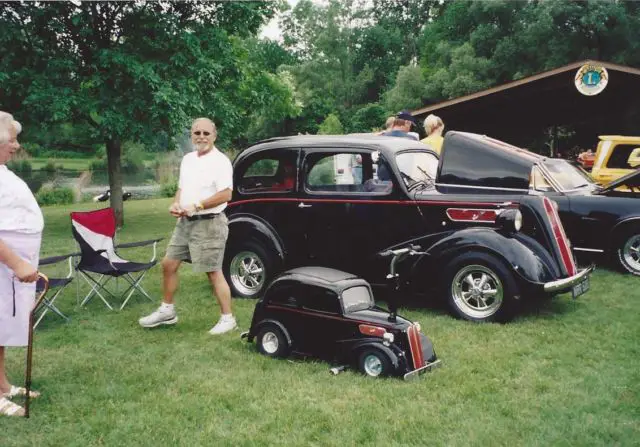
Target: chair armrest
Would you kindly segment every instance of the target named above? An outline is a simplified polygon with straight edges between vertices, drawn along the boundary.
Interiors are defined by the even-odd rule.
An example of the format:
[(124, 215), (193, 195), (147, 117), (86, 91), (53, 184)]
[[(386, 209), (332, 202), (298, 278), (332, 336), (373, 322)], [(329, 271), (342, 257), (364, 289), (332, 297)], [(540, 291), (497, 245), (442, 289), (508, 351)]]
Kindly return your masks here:
[(153, 243), (155, 244), (156, 243), (164, 239), (162, 238), (158, 238), (160, 239), (149, 240), (145, 241), (128, 243), (120, 244), (116, 245), (115, 248), (129, 248), (143, 246), (149, 245)]
[(60, 262), (76, 256), (79, 256), (79, 253), (73, 253), (69, 254), (44, 258), (39, 260), (39, 265), (48, 265)]

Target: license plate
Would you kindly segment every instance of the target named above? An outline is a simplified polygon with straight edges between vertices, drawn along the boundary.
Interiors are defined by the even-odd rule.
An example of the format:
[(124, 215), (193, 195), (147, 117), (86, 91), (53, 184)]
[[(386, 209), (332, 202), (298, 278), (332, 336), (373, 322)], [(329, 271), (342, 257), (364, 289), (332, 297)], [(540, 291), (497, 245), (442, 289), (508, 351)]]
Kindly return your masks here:
[(587, 276), (584, 280), (577, 284), (573, 286), (572, 291), (572, 296), (574, 299), (588, 291), (590, 287), (589, 279)]

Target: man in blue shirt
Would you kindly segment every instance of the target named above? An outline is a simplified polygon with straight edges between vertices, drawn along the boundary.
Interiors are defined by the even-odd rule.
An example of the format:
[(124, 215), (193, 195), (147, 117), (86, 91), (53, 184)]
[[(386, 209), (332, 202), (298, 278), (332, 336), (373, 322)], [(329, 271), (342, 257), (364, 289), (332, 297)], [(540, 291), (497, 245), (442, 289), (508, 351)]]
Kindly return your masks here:
[(413, 125), (415, 125), (415, 120), (409, 111), (403, 110), (397, 114), (393, 123), (392, 127), (388, 130), (381, 133), (381, 135), (386, 136), (402, 137), (418, 141), (418, 138), (410, 132)]

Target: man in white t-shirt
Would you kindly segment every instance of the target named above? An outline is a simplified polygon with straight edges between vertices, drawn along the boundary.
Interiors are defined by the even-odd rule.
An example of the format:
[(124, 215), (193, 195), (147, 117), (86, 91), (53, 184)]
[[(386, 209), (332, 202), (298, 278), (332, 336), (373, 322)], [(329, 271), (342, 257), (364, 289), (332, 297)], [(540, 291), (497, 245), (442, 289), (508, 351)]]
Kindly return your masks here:
[(229, 159), (214, 146), (217, 134), (216, 125), (208, 118), (198, 118), (193, 122), (191, 130), (191, 140), (196, 150), (185, 155), (181, 163), (178, 189), (174, 201), (169, 209), (170, 214), (178, 219), (165, 256), (162, 262), (164, 299), (160, 307), (149, 315), (139, 320), (140, 325), (147, 328), (178, 323), (178, 319), (174, 304), (174, 297), (178, 284), (178, 269), (183, 261), (191, 262), (194, 271), (206, 273), (220, 306), (221, 314), (219, 321), (209, 332), (214, 335), (229, 332), (237, 327), (236, 321), (232, 314), (230, 289), (222, 273), (222, 266), (226, 241), (228, 236), (228, 222), (224, 211), (232, 194), (232, 165)]

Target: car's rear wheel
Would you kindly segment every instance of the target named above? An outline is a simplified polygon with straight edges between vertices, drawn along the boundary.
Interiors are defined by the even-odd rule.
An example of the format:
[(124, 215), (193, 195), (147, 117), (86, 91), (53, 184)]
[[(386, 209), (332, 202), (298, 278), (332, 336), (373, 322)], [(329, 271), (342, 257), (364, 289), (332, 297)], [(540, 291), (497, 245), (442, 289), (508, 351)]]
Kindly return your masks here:
[(286, 336), (280, 328), (274, 324), (267, 324), (261, 328), (256, 338), (258, 350), (264, 355), (271, 357), (286, 357), (289, 353), (289, 345)]
[(635, 275), (640, 276), (640, 228), (635, 228), (624, 233), (624, 234), (620, 239), (617, 250), (617, 253), (620, 266), (625, 270)]
[(385, 353), (377, 349), (371, 348), (363, 350), (359, 356), (359, 370), (364, 374), (371, 377), (381, 377), (388, 376), (391, 372), (391, 361)]
[(481, 322), (492, 321), (509, 321), (514, 315), (519, 292), (516, 282), (508, 268), (497, 257), (484, 253), (467, 253), (452, 260), (445, 269), (445, 279), (446, 295), (449, 307), (455, 316), (471, 321)]
[(249, 241), (231, 245), (228, 249), (225, 258), (224, 271), (230, 286), (233, 296), (245, 298), (256, 298), (260, 296), (270, 281), (273, 277), (276, 263), (273, 255), (270, 255), (266, 249), (258, 242)]

